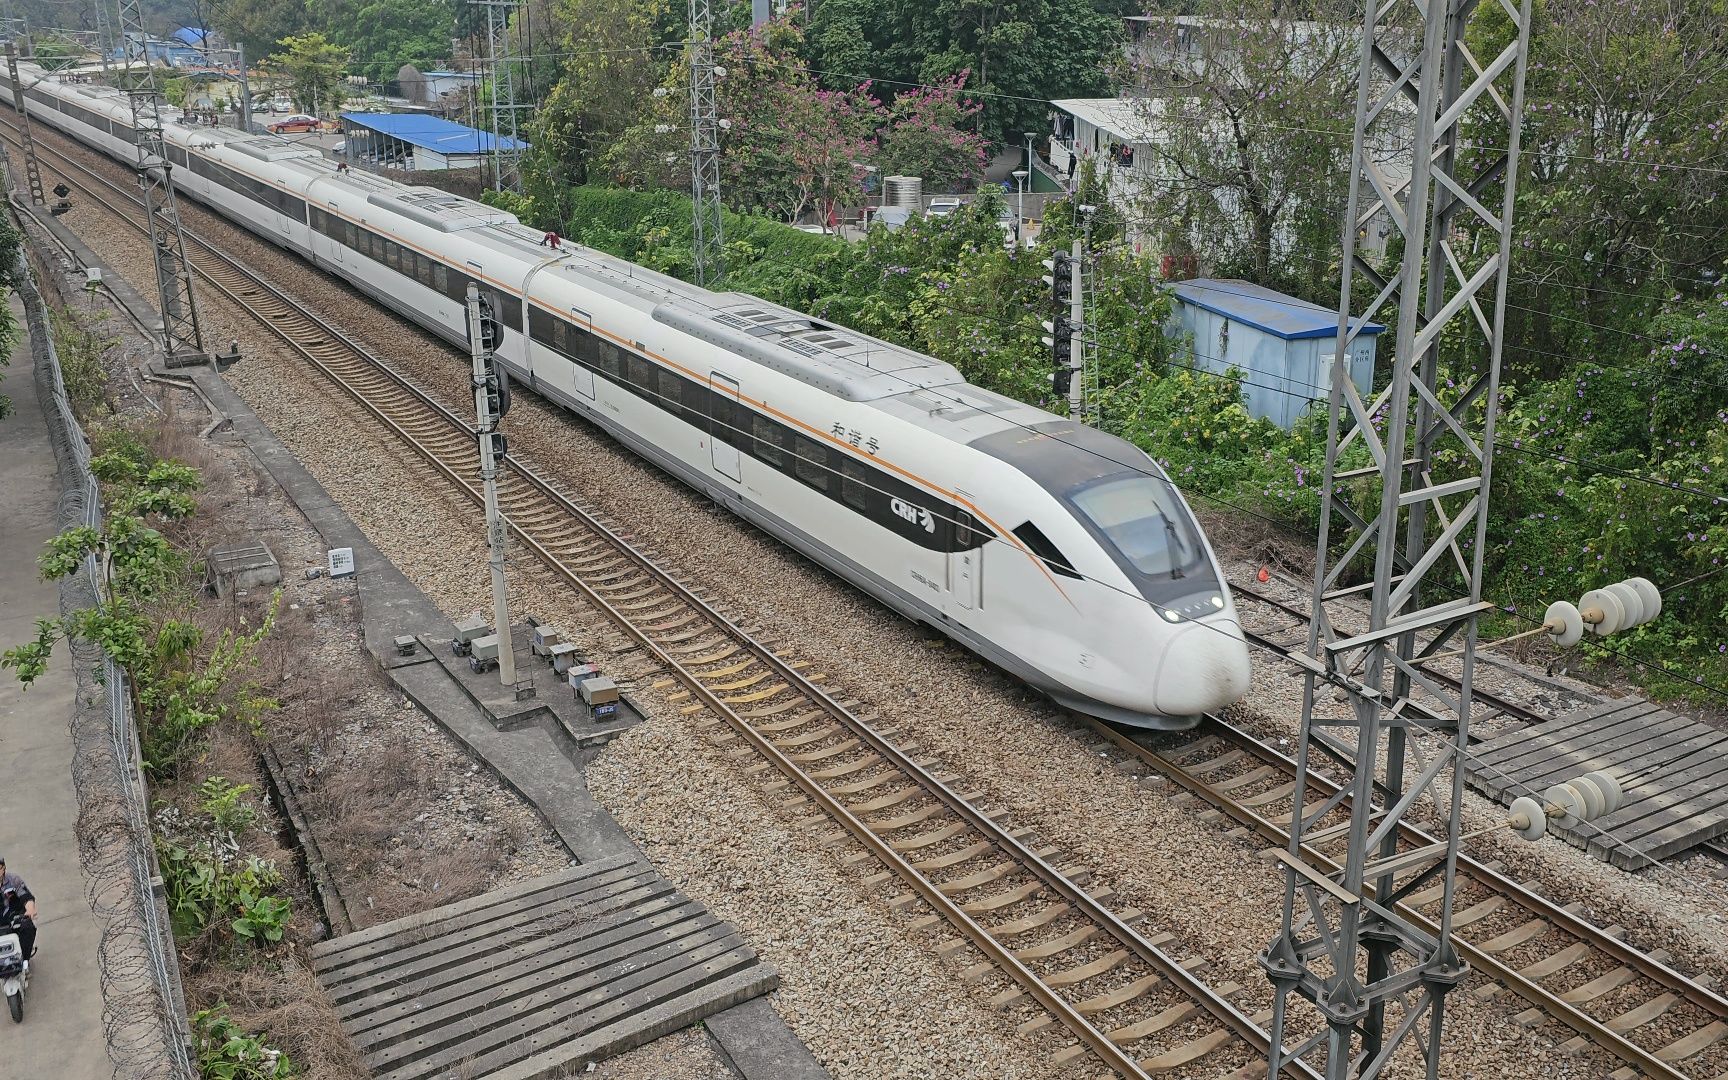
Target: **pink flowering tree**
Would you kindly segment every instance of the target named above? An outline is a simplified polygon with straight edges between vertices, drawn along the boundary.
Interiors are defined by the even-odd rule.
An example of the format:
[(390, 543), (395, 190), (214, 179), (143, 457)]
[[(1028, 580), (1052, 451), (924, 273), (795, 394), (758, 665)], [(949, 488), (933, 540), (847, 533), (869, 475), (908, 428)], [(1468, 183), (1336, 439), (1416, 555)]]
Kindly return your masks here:
[(975, 129), (981, 105), (965, 96), (963, 89), (970, 73), (963, 71), (927, 87), (909, 89), (897, 95), (889, 106), (879, 111), (879, 129), (876, 139), (876, 162), (883, 175), (921, 176), (927, 189), (943, 191), (969, 189), (981, 178), (987, 161), (987, 139)]

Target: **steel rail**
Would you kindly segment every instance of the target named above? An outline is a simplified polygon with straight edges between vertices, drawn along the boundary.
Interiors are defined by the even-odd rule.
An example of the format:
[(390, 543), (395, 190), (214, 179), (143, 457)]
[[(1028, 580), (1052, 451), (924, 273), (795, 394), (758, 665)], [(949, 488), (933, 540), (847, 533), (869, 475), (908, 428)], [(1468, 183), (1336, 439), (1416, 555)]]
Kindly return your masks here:
[[(1728, 1018), (1728, 1001), (1640, 950), (1604, 933), (1600, 928), (1461, 852), (1458, 866), (1485, 887), (1507, 896), (1530, 912), (1705, 1010), (1719, 1020)], [(1687, 1080), (1687, 1075), (1529, 979), (1455, 933), (1452, 941), (1469, 962), (1542, 1010), (1650, 1077)], [(1150, 766), (1265, 839), (1282, 848), (1289, 843), (1289, 831), (1231, 798), (1165, 755), (1144, 746), (1109, 725), (1089, 719), (1092, 730), (1113, 745)], [(1209, 724), (1221, 730), (1228, 741), (1294, 778), (1297, 774), (1295, 761), (1218, 717), (1207, 717)], [(1302, 851), (1321, 871), (1337, 873), (1342, 865), (1306, 843)], [(1406, 824), (1399, 829), (1400, 838), (1418, 847), (1436, 843), (1432, 835)], [(1431, 932), (1438, 931), (1434, 922), (1401, 901), (1398, 910)], [(1311, 781), (1318, 794), (1329, 797), (1339, 792), (1338, 784), (1312, 773)], [(1306, 804), (1306, 792), (1292, 792), (1293, 808)]]
[[(696, 610), (809, 701), (856, 734), (878, 754), (1084, 916), (1093, 921), (1255, 1051), (1265, 1054), (1270, 1037), (1249, 1017), (1021, 841), (788, 663), (520, 461), (507, 457), (511, 472), (649, 575), (680, 602)], [(912, 864), (711, 689), (705, 682), (541, 543), (512, 524), (510, 528), (541, 562), (572, 584), (626, 634), (650, 652), (675, 677), (917, 893), (1109, 1066), (1137, 1080), (1148, 1076), (1137, 1063)], [(451, 411), (335, 327), (315, 317), (279, 289), (189, 229), (186, 238), (229, 273), (301, 315), (320, 335), (334, 340), (467, 438), (473, 430)], [(472, 499), (479, 502), (481, 492), (299, 340), (277, 319), (259, 316), (270, 331), (340, 387)], [(244, 297), (193, 257), (198, 274), (241, 307), (257, 315), (257, 300)], [(129, 192), (52, 147), (50, 154), (129, 199)], [(1318, 1075), (1306, 1062), (1291, 1061), (1284, 1074), (1316, 1080)], [(143, 227), (73, 177), (67, 177), (139, 230)]]

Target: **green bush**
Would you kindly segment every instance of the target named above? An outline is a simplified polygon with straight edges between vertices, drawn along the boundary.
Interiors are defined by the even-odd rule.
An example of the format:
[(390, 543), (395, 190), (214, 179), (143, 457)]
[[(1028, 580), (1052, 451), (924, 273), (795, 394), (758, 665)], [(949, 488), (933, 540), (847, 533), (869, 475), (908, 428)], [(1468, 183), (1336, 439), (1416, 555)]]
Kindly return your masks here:
[(220, 1002), (212, 1008), (198, 1011), (191, 1018), (201, 1080), (284, 1080), (297, 1074), (298, 1070), (288, 1055), (267, 1045), (260, 1037), (244, 1032), (227, 1014), (228, 1005)]

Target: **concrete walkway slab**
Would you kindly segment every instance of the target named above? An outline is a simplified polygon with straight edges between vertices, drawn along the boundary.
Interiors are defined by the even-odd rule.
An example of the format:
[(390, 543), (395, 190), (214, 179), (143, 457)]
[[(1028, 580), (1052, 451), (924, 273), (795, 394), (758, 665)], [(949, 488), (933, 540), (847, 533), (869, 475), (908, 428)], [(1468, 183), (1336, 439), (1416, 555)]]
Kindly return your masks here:
[[(22, 1025), (0, 1019), (0, 1057), (10, 1075), (95, 1080), (113, 1075), (101, 1032), (103, 1006), (97, 957), (101, 929), (87, 902), (74, 827), (78, 812), (71, 779), (73, 748), (69, 728), (76, 685), (67, 655), (59, 650), (45, 675), (26, 693), (12, 672), (0, 672), (0, 760), (6, 767), (0, 787), (0, 853), (37, 895), (39, 935)], [(43, 410), (52, 404), (39, 398), (28, 341), (20, 340), (0, 390), (12, 399), (14, 413), (0, 422), (0, 648), (9, 648), (35, 637), (35, 619), (58, 614), (59, 585), (42, 581), (35, 561), (45, 541), (57, 533), (59, 480)], [(23, 311), (14, 296), (11, 309), (18, 326), (24, 327)]]

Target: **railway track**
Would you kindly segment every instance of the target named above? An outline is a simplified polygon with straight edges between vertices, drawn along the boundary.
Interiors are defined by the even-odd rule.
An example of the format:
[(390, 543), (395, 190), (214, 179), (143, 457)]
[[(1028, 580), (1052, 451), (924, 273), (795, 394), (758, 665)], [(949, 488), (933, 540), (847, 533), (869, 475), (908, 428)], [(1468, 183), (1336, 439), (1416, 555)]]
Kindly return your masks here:
[[(1085, 888), (1089, 873), (977, 805), (978, 796), (878, 727), (859, 703), (829, 695), (805, 663), (780, 656), (631, 542), (626, 534), (523, 461), (509, 458), (500, 482), (500, 506), (519, 542), (658, 663), (668, 697), (738, 759), (756, 776), (776, 769), (782, 778), (769, 784), (788, 811), (813, 810), (804, 824), (863, 845), (853, 860), (877, 859), (885, 868), (870, 884), (900, 890), (889, 906), (930, 905), (919, 926), (946, 926), (955, 934), (936, 948), (945, 955), (972, 946), (984, 959), (964, 973), (968, 981), (998, 974), (1009, 984), (991, 1000), (1000, 1007), (1037, 1009), (1020, 1027), (1028, 1033), (1061, 1026), (1074, 1041), (1057, 1055), (1059, 1065), (1094, 1058), (1122, 1075), (1258, 1076), (1264, 1071), (1269, 1013), (1251, 1015), (1234, 1002), (1242, 986), (1210, 986), (1195, 973), (1204, 961), (1178, 955), (1169, 936), (1136, 928), (1137, 913), (1112, 911), (1109, 888)], [(187, 231), (187, 258), (200, 279), (245, 309), (459, 491), (478, 504), (473, 434), (463, 419), (214, 245)], [(36, 142), (64, 179), (142, 232), (133, 193), (62, 151), (52, 135)], [(1284, 1075), (1316, 1077), (1309, 1066), (1293, 1062)]]
[[(1305, 646), (1310, 613), (1289, 603), (1264, 594), (1250, 587), (1233, 582), (1228, 585), (1234, 597), (1260, 604), (1298, 621), (1287, 629), (1301, 631), (1300, 639), (1282, 640), (1276, 636), (1244, 630), (1250, 642), (1266, 651), (1281, 654), (1292, 648), (1300, 648)], [(1548, 717), (1473, 685), (1472, 700), (1500, 715), (1522, 723), (1535, 724), (1546, 722)], [(1461, 688), (1459, 680), (1451, 675), (1428, 666), (1422, 666), (1423, 673), (1456, 692)]]
[[(1496, 866), (1461, 854), (1454, 920), (1460, 953), (1494, 983), (1476, 991), (1487, 998), (1513, 992), (1534, 1006), (1521, 1022), (1549, 1016), (1574, 1030), (1575, 1049), (1594, 1044), (1627, 1064), (1613, 1077), (1711, 1077), (1728, 1080), (1728, 999), (1668, 966), (1666, 954), (1643, 952), (1623, 942), (1620, 927), (1600, 928), (1503, 874)], [(1319, 776), (1298, 800), (1296, 761), (1222, 719), (1210, 716), (1190, 740), (1160, 749), (1150, 744), (1170, 739), (1134, 735), (1095, 721), (1086, 721), (1106, 745), (1175, 782), (1186, 795), (1233, 822), (1233, 833), (1288, 848), (1290, 823), (1299, 804), (1310, 814), (1338, 790), (1338, 784)], [(1327, 873), (1341, 868), (1348, 804), (1314, 825), (1304, 850), (1311, 864)], [(1399, 908), (1432, 931), (1441, 891), (1437, 885), (1413, 893)], [(1516, 719), (1538, 724), (1546, 718), (1502, 698), (1478, 693), (1486, 705)], [(1232, 591), (1298, 618), (1305, 629), (1307, 612), (1234, 584)], [(1436, 837), (1407, 826), (1399, 834), (1400, 850), (1410, 851), (1437, 843)], [(1250, 633), (1250, 640), (1278, 653), (1290, 644)]]

